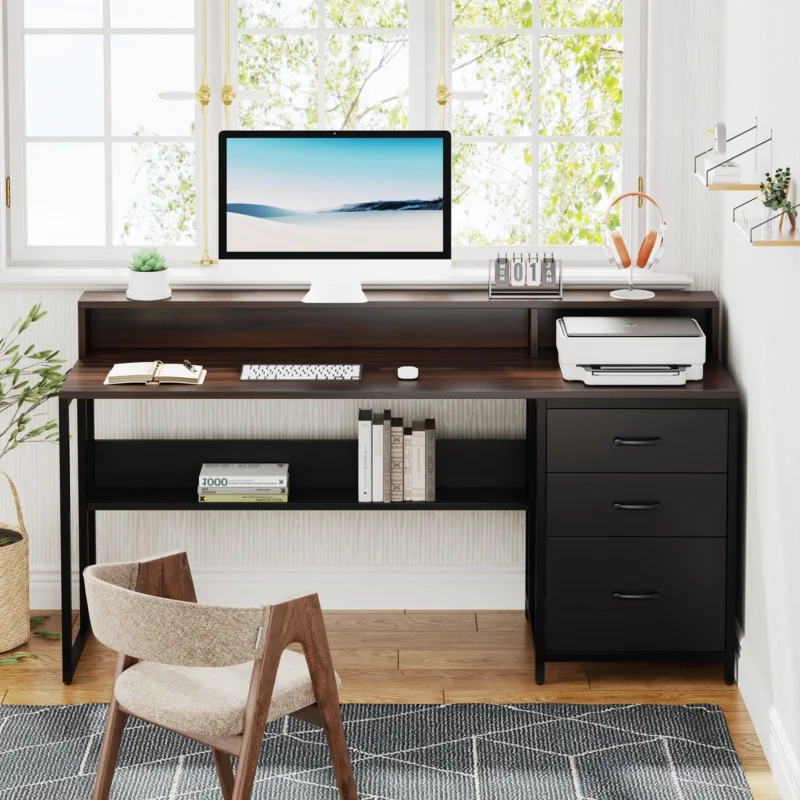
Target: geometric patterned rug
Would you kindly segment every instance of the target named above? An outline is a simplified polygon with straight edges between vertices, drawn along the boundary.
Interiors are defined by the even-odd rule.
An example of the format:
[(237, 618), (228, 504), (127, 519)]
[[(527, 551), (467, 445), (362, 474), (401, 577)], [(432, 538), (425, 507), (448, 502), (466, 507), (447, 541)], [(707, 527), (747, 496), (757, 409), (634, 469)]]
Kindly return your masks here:
[[(682, 706), (534, 704), (346, 705), (342, 709), (360, 799), (370, 800), (749, 800), (752, 796), (719, 707), (696, 704)], [(85, 800), (91, 796), (107, 708), (103, 703), (62, 707), (0, 706), (0, 800)], [(128, 719), (112, 793), (113, 800), (218, 800), (222, 796), (208, 748), (135, 719)], [(338, 798), (322, 731), (288, 717), (270, 724), (264, 739), (253, 798), (257, 800), (334, 800)]]

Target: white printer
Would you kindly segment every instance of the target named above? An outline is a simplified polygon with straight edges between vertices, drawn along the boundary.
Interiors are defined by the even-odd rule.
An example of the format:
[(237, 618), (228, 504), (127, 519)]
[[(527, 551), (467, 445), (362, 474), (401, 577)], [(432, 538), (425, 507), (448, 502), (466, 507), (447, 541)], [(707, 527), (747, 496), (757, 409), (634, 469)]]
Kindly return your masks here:
[(582, 381), (588, 385), (683, 385), (689, 380), (702, 380), (706, 354), (706, 337), (695, 319), (681, 317), (565, 317), (557, 320), (557, 346), (560, 369), (565, 380)]

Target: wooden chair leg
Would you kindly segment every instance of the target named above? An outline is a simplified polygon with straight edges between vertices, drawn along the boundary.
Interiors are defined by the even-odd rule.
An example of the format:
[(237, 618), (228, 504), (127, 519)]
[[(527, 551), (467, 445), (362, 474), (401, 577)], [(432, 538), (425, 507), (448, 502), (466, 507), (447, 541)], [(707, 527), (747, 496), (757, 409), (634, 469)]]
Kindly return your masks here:
[[(108, 800), (118, 758), (124, 726), (128, 715), (120, 708), (112, 688), (112, 695), (109, 705), (108, 716), (101, 749), (92, 800)], [(114, 684), (121, 673), (136, 663), (136, 659), (119, 652), (114, 677)]]
[[(250, 800), (262, 743), (266, 726), (272, 694), (282, 651), (282, 648), (270, 647), (271, 632), (273, 628), (271, 619), (267, 633), (264, 654), (255, 661), (246, 710), (242, 740), (233, 789), (232, 800)], [(272, 637), (274, 645), (275, 633)]]
[[(323, 723), (324, 730), (331, 756), (332, 764), (341, 800), (357, 800), (357, 794), (353, 772), (346, 741), (340, 706), (335, 694), (332, 699), (318, 700)], [(334, 679), (333, 684), (334, 692), (336, 688)]]
[(232, 800), (234, 787), (234, 776), (230, 756), (223, 752), (214, 748), (211, 748), (213, 758), (221, 787), (224, 800)]
[(115, 698), (112, 697), (109, 707), (107, 722), (101, 749), (92, 800), (108, 800), (114, 775), (124, 727), (127, 716), (120, 708)]
[[(233, 800), (250, 800), (260, 750), (277, 673), (283, 651), (292, 643), (298, 642), (302, 645), (323, 727), (331, 754), (334, 772), (341, 800), (357, 800), (355, 782), (346, 743), (334, 671), (318, 596), (311, 595), (270, 607), (269, 623), (262, 656), (255, 662), (247, 705), (241, 750), (235, 780)], [(297, 715), (302, 717), (302, 710)]]
[(312, 595), (301, 600), (306, 601), (305, 610), (306, 622), (309, 628), (307, 641), (303, 643), (304, 650), (323, 727), (330, 751), (334, 771), (341, 800), (357, 800), (357, 792), (353, 772), (346, 741), (334, 670), (322, 614), (317, 595)]

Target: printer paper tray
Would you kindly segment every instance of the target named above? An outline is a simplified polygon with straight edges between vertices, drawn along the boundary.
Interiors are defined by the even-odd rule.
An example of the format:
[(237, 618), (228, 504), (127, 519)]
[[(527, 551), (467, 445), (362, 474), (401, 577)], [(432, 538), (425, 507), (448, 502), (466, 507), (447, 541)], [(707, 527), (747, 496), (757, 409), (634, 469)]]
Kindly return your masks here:
[(681, 386), (687, 383), (687, 372), (685, 367), (680, 367), (661, 365), (601, 366), (567, 365), (561, 364), (562, 374), (566, 380), (579, 380), (588, 385), (608, 386), (627, 385), (646, 385)]

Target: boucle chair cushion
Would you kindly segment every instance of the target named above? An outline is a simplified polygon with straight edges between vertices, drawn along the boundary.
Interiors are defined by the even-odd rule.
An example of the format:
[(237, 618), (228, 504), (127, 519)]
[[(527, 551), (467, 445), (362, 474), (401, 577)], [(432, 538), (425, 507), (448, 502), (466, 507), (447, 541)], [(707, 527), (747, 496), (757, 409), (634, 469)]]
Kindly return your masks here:
[[(245, 711), (254, 661), (226, 667), (181, 667), (142, 661), (125, 670), (116, 680), (115, 695), (122, 708), (135, 716), (179, 732), (203, 735), (235, 735), (243, 732)], [(268, 716), (269, 720), (283, 717), (316, 702), (305, 658), (302, 654), (287, 650), (282, 654)], [(337, 687), (341, 689), (341, 681), (336, 675)]]

